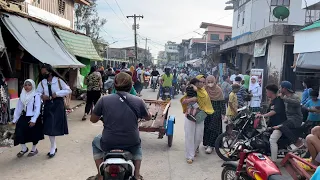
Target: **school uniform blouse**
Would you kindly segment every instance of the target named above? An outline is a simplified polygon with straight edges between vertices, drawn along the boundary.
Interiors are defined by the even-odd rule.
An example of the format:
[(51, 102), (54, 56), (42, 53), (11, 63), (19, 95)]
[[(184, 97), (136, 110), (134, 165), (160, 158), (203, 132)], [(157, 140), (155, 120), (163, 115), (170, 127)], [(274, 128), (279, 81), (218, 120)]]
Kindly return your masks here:
[[(31, 120), (30, 121), (34, 123), (36, 122), (40, 114), (41, 106), (41, 98), (39, 94), (37, 94), (27, 103), (26, 112), (26, 116), (32, 116)], [(17, 106), (15, 109), (14, 114), (14, 118), (12, 122), (15, 123), (18, 121), (24, 109), (23, 108), (23, 104), (19, 98), (19, 100)]]
[[(57, 97), (64, 97), (72, 93), (72, 92), (69, 86), (62, 80), (56, 77), (53, 77), (52, 80), (51, 84), (51, 88), (52, 94), (55, 93)], [(43, 79), (38, 85), (37, 89), (36, 91), (41, 94), (43, 94), (47, 96), (49, 96), (48, 84), (47, 79)], [(59, 82), (60, 80), (60, 85), (59, 84), (58, 80)], [(42, 81), (42, 85), (41, 83)], [(59, 86), (61, 85), (61, 87)]]

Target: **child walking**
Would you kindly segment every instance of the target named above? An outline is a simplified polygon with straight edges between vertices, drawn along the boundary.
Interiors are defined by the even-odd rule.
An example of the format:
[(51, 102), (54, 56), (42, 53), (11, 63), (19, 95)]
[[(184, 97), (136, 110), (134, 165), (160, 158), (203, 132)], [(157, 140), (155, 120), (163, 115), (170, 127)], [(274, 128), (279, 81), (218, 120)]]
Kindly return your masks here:
[(40, 114), (41, 106), (41, 99), (40, 94), (37, 94), (36, 91), (35, 83), (32, 79), (27, 79), (24, 83), (24, 88), (23, 88), (16, 108), (14, 112), (14, 118), (12, 123), (16, 124), (14, 143), (15, 146), (21, 144), (21, 151), (17, 155), (17, 157), (21, 157), (29, 151), (26, 145), (26, 143), (32, 142), (33, 144), (31, 151), (28, 155), (28, 157), (34, 156), (34, 155), (38, 154), (38, 150), (37, 150), (36, 146), (40, 140), (44, 139), (43, 128), (42, 124), (41, 119), (37, 120)]
[(227, 122), (231, 120), (237, 115), (238, 104), (237, 95), (237, 91), (238, 93), (240, 89), (240, 85), (238, 84), (233, 84), (232, 87), (232, 91), (229, 95), (229, 99), (228, 104), (226, 115), (227, 117), (227, 121), (226, 119), (225, 123), (229, 123)]

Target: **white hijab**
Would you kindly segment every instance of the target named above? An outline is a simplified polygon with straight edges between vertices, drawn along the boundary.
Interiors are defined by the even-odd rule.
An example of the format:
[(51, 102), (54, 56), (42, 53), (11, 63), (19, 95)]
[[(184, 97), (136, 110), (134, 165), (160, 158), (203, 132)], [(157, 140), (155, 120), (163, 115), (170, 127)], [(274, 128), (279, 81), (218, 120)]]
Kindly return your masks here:
[(27, 79), (26, 81), (25, 79), (24, 85), (27, 82), (31, 83), (32, 87), (32, 90), (28, 92), (23, 88), (21, 93), (20, 96), (20, 101), (21, 101), (23, 105), (23, 109), (26, 110), (27, 105), (29, 102), (29, 101), (33, 99), (36, 94), (35, 82), (31, 79)]
[[(258, 80), (258, 77), (257, 76), (253, 76), (250, 78), (250, 82), (249, 91), (251, 91), (258, 87), (260, 87)], [(254, 84), (251, 82), (251, 79), (255, 79), (256, 81)]]

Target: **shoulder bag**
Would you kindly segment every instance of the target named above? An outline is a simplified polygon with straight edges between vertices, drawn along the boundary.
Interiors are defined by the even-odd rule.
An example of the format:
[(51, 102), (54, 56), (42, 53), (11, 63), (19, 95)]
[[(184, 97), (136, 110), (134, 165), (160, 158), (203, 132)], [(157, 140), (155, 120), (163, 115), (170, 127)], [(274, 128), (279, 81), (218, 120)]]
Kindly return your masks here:
[(128, 106), (138, 119), (139, 119), (138, 113), (137, 112), (135, 108), (130, 104), (126, 98), (123, 98), (125, 97), (121, 94), (119, 93), (115, 93), (119, 96), (120, 96), (120, 97), (127, 106)]

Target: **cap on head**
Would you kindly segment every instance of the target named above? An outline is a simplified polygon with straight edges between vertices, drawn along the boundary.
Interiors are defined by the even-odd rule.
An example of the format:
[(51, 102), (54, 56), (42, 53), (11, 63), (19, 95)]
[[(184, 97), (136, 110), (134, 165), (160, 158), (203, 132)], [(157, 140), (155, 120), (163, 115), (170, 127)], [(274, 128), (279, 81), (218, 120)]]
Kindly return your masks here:
[(282, 81), (280, 85), (282, 89), (283, 88), (284, 88), (288, 90), (289, 92), (294, 93), (293, 89), (292, 88), (292, 83), (288, 81)]

